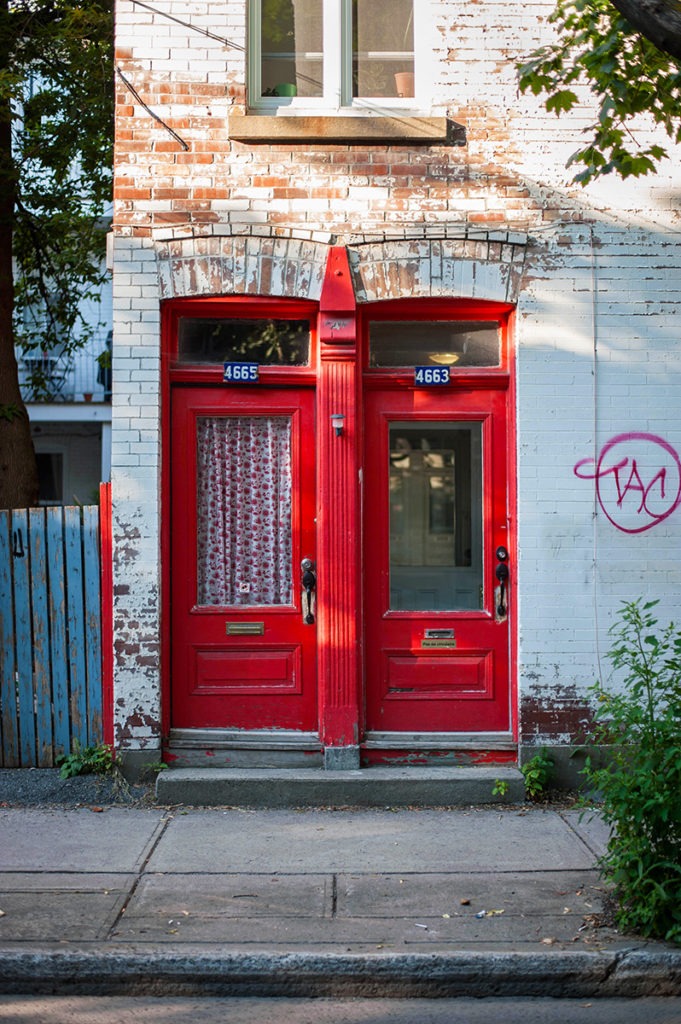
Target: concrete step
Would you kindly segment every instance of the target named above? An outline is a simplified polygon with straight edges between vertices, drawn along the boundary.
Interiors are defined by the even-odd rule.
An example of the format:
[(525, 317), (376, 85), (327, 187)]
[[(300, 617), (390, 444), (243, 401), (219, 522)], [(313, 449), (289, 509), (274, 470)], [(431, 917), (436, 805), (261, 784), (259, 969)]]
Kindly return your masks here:
[(517, 766), (501, 765), (485, 765), (470, 767), (434, 767), (424, 766), (392, 767), (378, 766), (349, 771), (332, 771), (319, 768), (256, 769), (222, 768), (168, 768), (159, 774), (156, 785), (157, 800), (164, 804), (184, 804), (198, 806), (233, 806), (274, 808), (293, 807), (406, 807), (459, 806), (523, 802), (525, 798), (524, 780)]

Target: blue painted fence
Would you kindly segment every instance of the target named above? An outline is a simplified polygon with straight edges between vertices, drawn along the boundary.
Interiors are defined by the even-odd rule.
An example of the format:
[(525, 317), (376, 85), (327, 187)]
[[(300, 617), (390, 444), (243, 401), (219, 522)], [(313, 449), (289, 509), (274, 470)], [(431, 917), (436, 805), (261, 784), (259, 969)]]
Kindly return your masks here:
[(99, 525), (99, 507), (54, 507), (0, 512), (0, 767), (53, 767), (57, 755), (72, 751), (76, 740), (83, 746), (102, 742), (102, 684)]

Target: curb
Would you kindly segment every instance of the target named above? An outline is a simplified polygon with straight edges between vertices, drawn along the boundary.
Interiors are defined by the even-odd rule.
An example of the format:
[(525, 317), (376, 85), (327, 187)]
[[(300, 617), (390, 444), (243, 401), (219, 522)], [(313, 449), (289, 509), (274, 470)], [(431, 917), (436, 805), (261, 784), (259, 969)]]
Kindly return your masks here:
[(440, 955), (432, 954), (396, 955), (272, 954), (166, 953), (162, 952), (122, 953), (115, 949), (94, 952), (44, 951), (0, 952), (0, 994), (114, 995), (413, 998), (532, 996), (571, 998), (681, 996), (681, 951), (623, 949), (613, 952), (583, 953), (531, 953), (480, 951)]

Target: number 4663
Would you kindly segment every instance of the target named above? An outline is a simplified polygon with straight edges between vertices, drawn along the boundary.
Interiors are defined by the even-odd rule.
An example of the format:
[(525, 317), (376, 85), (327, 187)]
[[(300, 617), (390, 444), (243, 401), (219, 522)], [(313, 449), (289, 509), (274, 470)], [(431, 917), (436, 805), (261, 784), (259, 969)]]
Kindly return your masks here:
[(415, 367), (415, 383), (418, 385), (435, 385), (448, 384), (450, 381), (450, 369), (448, 366), (430, 367), (424, 367)]

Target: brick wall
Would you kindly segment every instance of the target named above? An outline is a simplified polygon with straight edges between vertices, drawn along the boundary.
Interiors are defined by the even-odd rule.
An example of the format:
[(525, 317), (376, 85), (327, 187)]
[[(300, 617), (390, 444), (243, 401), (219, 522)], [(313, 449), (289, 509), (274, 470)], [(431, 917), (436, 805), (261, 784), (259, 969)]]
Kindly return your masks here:
[[(583, 190), (571, 184), (565, 164), (590, 116), (586, 105), (561, 120), (543, 112), (534, 97), (519, 97), (513, 63), (549, 36), (549, 1), (515, 5), (487, 0), (474, 4), (428, 1), (418, 8), (433, 19), (433, 114), (445, 114), (466, 127), (466, 146), (239, 142), (229, 138), (234, 117), (245, 113), (245, 2), (197, 5), (159, 0), (148, 7), (119, 0), (117, 12), (117, 62), (122, 74), (166, 127), (152, 116), (118, 77), (115, 212), (113, 492), (115, 545), (116, 689), (119, 739), (133, 748), (158, 744), (160, 716), (158, 527), (160, 486), (159, 303), (162, 296), (223, 292), (313, 295), (323, 272), (323, 254), (330, 241), (349, 245), (360, 299), (379, 297), (389, 286), (385, 268), (396, 255), (427, 253), (400, 287), (408, 294), (468, 294), (496, 299), (502, 285), (516, 300), (520, 683), (524, 741), (569, 740), (588, 716), (585, 689), (598, 673), (607, 645), (607, 629), (619, 600), (644, 594), (662, 598), (664, 614), (678, 615), (679, 572), (675, 557), (681, 537), (681, 510), (645, 529), (647, 508), (625, 517), (605, 485), (599, 504), (595, 481), (573, 471), (582, 459), (595, 459), (612, 438), (621, 438), (621, 456), (635, 452), (648, 482), (669, 453), (658, 441), (681, 453), (681, 428), (677, 415), (679, 372), (678, 320), (681, 249), (677, 203), (679, 180), (669, 160), (652, 179), (630, 184), (610, 180)], [(461, 247), (486, 245), (485, 255)]]

